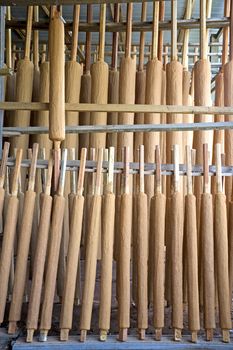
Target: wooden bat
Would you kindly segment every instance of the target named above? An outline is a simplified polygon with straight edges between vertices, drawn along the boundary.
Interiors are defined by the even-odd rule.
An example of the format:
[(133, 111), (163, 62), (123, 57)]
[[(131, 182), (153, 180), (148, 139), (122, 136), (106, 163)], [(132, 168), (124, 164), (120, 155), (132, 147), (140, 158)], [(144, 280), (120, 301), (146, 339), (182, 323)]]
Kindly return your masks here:
[[(159, 16), (159, 2), (154, 1), (153, 8), (153, 18), (152, 41), (152, 51), (151, 58), (148, 62), (146, 68), (146, 92), (145, 103), (159, 105), (162, 101), (162, 79), (163, 69), (162, 62), (158, 60), (158, 38)], [(147, 163), (154, 162), (154, 152), (156, 145), (160, 145), (160, 134), (153, 132), (144, 133), (145, 156), (145, 160)], [(153, 302), (153, 277), (149, 278), (153, 275), (153, 244), (149, 244), (149, 276), (148, 280), (149, 296), (149, 302)], [(150, 211), (150, 205), (151, 199), (154, 194), (154, 176), (146, 176), (145, 181), (145, 193), (147, 194), (148, 202), (148, 208)], [(149, 113), (144, 115), (144, 122), (150, 124), (159, 124), (161, 121), (161, 114)], [(150, 243), (152, 238), (149, 235), (149, 241)]]
[(31, 289), (28, 308), (27, 321), (26, 328), (27, 326), (27, 335), (26, 342), (33, 342), (33, 335), (38, 326), (39, 310), (40, 308), (41, 296), (46, 256), (48, 239), (49, 235), (50, 224), (52, 205), (52, 196), (50, 195), (51, 187), (51, 182), (53, 166), (53, 161), (52, 152), (51, 150), (50, 154), (48, 166), (48, 170), (45, 188), (43, 193), (41, 193), (41, 207), (38, 230), (37, 235), (37, 242), (35, 252), (33, 268), (32, 275), (32, 280)]
[(110, 147), (109, 152), (109, 160), (108, 167), (107, 182), (105, 192), (103, 198), (102, 237), (101, 235), (102, 240), (101, 244), (102, 248), (101, 269), (100, 296), (99, 324), (100, 334), (100, 341), (107, 341), (107, 333), (110, 327), (111, 308), (112, 294), (112, 274), (113, 254), (114, 232), (115, 210), (115, 194), (113, 193), (114, 175), (114, 155), (115, 151), (114, 147)]
[[(119, 81), (119, 103), (135, 104), (135, 90), (136, 68), (136, 62), (131, 56), (132, 27), (132, 22), (133, 4), (128, 2), (127, 7), (127, 25), (126, 34), (125, 53), (125, 57), (123, 57), (120, 64)], [(133, 133), (123, 133), (118, 133), (118, 138), (117, 142), (118, 146), (118, 158), (120, 159), (121, 155), (121, 151), (124, 146), (129, 147), (130, 157), (130, 161), (133, 161)], [(134, 113), (118, 113), (118, 120), (119, 124), (134, 124)], [(132, 192), (132, 183), (130, 186)]]
[[(24, 58), (18, 62), (17, 67), (16, 91), (15, 100), (17, 102), (32, 102), (33, 78), (34, 66), (30, 59), (31, 32), (32, 30), (33, 6), (28, 6), (27, 15), (27, 24), (25, 44), (25, 51)], [(12, 126), (26, 127), (30, 125), (30, 119), (31, 111), (15, 111)], [(23, 148), (23, 156), (26, 157), (26, 153), (28, 148), (29, 135), (23, 135), (21, 136), (12, 138), (11, 143), (11, 154), (13, 154), (15, 148)], [(26, 173), (24, 170), (22, 173), (22, 186), (24, 190)]]
[(201, 266), (203, 277), (203, 290), (204, 312), (204, 327), (206, 331), (206, 336), (207, 340), (213, 340), (213, 330), (215, 327), (215, 287), (214, 264), (214, 239), (213, 216), (213, 201), (211, 193), (210, 195), (209, 182), (209, 176), (208, 153), (208, 145), (204, 143), (203, 148), (203, 170), (204, 174), (203, 193), (201, 196), (201, 206), (200, 227), (202, 266)]
[(150, 210), (151, 216), (151, 227), (150, 227), (153, 245), (154, 249), (154, 253), (153, 258), (154, 258), (153, 281), (153, 324), (155, 328), (155, 340), (161, 340), (162, 330), (164, 326), (164, 316), (165, 278), (165, 224), (166, 202), (166, 198), (162, 191), (161, 168), (160, 149), (158, 145), (156, 147), (156, 162), (155, 185), (155, 194), (151, 201), (151, 206)]
[(50, 235), (49, 248), (47, 258), (47, 269), (45, 277), (44, 299), (43, 299), (41, 315), (40, 328), (40, 341), (47, 341), (47, 335), (48, 331), (51, 327), (53, 305), (56, 283), (58, 264), (59, 254), (62, 232), (63, 220), (65, 207), (64, 188), (66, 168), (67, 156), (67, 149), (62, 149), (62, 156), (61, 169), (58, 188), (57, 193), (54, 197), (53, 202), (52, 215), (50, 231)]
[(183, 327), (183, 293), (182, 278), (183, 262), (182, 258), (183, 252), (183, 196), (180, 190), (179, 167), (179, 145), (174, 145), (173, 151), (174, 157), (174, 167), (173, 192), (171, 196), (170, 208), (171, 232), (171, 282), (172, 304), (172, 325), (174, 332), (174, 341), (180, 341), (182, 336), (181, 332)]
[[(200, 41), (200, 59), (195, 63), (194, 72), (194, 97), (195, 105), (198, 106), (211, 105), (211, 70), (210, 63), (207, 57), (207, 47), (208, 45), (206, 27), (206, 0), (201, 0), (200, 7), (201, 14)], [(212, 151), (213, 135), (213, 131), (195, 131), (193, 138), (193, 148), (196, 149), (196, 160), (197, 164), (203, 164), (203, 157), (202, 148), (204, 143), (208, 143), (211, 153), (211, 160), (212, 158)], [(197, 177), (194, 182), (194, 192), (196, 197), (197, 203), (197, 211), (198, 231), (199, 233), (200, 211), (200, 198), (202, 191), (202, 181), (201, 177)], [(211, 122), (213, 118), (211, 115), (195, 115), (194, 120), (196, 122)]]
[(3, 322), (5, 310), (7, 295), (8, 286), (9, 278), (10, 274), (11, 262), (14, 246), (14, 241), (16, 232), (16, 228), (18, 212), (19, 201), (17, 197), (18, 189), (18, 180), (19, 176), (22, 157), (22, 149), (17, 150), (17, 151), (11, 189), (11, 195), (9, 199), (7, 208), (5, 221), (4, 226), (2, 246), (1, 252), (0, 263), (0, 324)]
[[(84, 72), (81, 78), (80, 103), (91, 103), (91, 76), (90, 72), (91, 60), (91, 32), (87, 32), (86, 35), (86, 46), (85, 61)], [(79, 137), (79, 149), (86, 148), (88, 149), (89, 145), (89, 135), (90, 134), (86, 133), (84, 134), (80, 134)], [(79, 124), (82, 125), (89, 125), (90, 123), (90, 112), (80, 112), (79, 117)], [(91, 24), (92, 18), (92, 5), (88, 3), (87, 8), (87, 22)]]
[(136, 211), (137, 215), (137, 242), (136, 246), (137, 252), (137, 317), (138, 335), (140, 340), (145, 340), (145, 332), (148, 327), (148, 290), (147, 286), (148, 282), (148, 220), (148, 201), (147, 196), (144, 191), (145, 190), (144, 181), (144, 146), (141, 145), (139, 149), (139, 191), (136, 197), (136, 203), (137, 207)]
[(230, 308), (229, 302), (230, 298), (229, 291), (229, 280), (228, 257), (228, 242), (227, 219), (226, 197), (223, 192), (222, 183), (222, 175), (221, 152), (221, 144), (216, 144), (216, 183), (217, 187), (214, 199), (214, 244), (216, 263), (216, 271), (218, 294), (219, 318), (220, 326), (222, 330), (223, 342), (229, 342), (230, 340), (229, 330), (230, 330), (232, 326)]
[(29, 176), (28, 190), (26, 191), (24, 201), (23, 212), (20, 229), (18, 240), (17, 254), (15, 272), (14, 283), (9, 315), (9, 322), (8, 333), (13, 335), (16, 331), (17, 327), (17, 321), (20, 321), (21, 317), (21, 313), (23, 301), (23, 297), (25, 289), (29, 250), (34, 209), (36, 194), (34, 190), (35, 182), (36, 165), (37, 161), (38, 149), (38, 144), (34, 144)]
[(60, 142), (65, 139), (65, 86), (64, 63), (64, 24), (61, 18), (60, 8), (55, 8), (52, 12), (49, 28), (49, 48), (50, 70), (49, 98), (49, 137), (52, 141), (56, 141)]
[[(108, 103), (118, 103), (119, 101), (119, 72), (117, 68), (118, 68), (118, 43), (119, 33), (115, 31), (112, 35), (112, 52), (111, 69), (109, 70), (108, 93)], [(107, 147), (114, 147), (116, 152), (117, 152), (117, 134), (112, 133), (108, 133), (110, 134), (107, 134)], [(118, 123), (118, 113), (116, 112), (112, 112), (108, 114), (108, 123), (109, 125), (113, 125)], [(114, 22), (117, 23), (119, 22), (120, 14), (120, 5), (115, 3), (114, 8)]]
[(81, 329), (80, 341), (83, 342), (86, 340), (86, 332), (90, 329), (91, 321), (92, 309), (94, 297), (94, 293), (96, 273), (96, 268), (97, 256), (98, 248), (99, 230), (101, 215), (101, 194), (102, 170), (103, 150), (101, 147), (98, 151), (96, 176), (95, 193), (93, 196), (90, 209), (89, 224), (86, 240), (85, 270), (82, 304), (81, 310), (80, 323), (80, 331)]
[(196, 199), (193, 194), (192, 171), (192, 165), (190, 145), (189, 147), (187, 144), (186, 149), (187, 175), (187, 194), (185, 197), (185, 216), (184, 233), (186, 246), (185, 247), (185, 255), (187, 258), (187, 275), (188, 313), (189, 329), (192, 334), (192, 342), (197, 342), (197, 332), (200, 328), (199, 301), (198, 271), (198, 257), (197, 234), (196, 207)]
[(83, 192), (84, 180), (86, 157), (87, 150), (82, 148), (81, 155), (79, 173), (77, 188), (77, 193), (73, 199), (72, 211), (70, 227), (70, 233), (67, 260), (66, 274), (64, 283), (64, 287), (60, 320), (60, 340), (64, 341), (68, 340), (69, 331), (72, 327), (73, 311), (77, 273), (78, 268), (79, 256), (81, 237), (83, 216), (84, 200)]
[(128, 329), (130, 325), (130, 266), (131, 244), (132, 218), (132, 194), (130, 194), (129, 168), (129, 164), (130, 154), (129, 147), (125, 147), (124, 152), (124, 162), (123, 185), (123, 193), (121, 196), (119, 232), (119, 247), (117, 263), (118, 265), (118, 282), (119, 284), (118, 289), (119, 293), (118, 298), (118, 311), (119, 333), (119, 341), (126, 341)]
[[(92, 83), (91, 92), (91, 103), (98, 103), (102, 104), (107, 103), (108, 99), (108, 64), (104, 60), (105, 36), (106, 10), (106, 4), (100, 4), (100, 24), (99, 41), (99, 45), (98, 60), (93, 64), (91, 68)], [(92, 133), (90, 136), (90, 146), (96, 148), (105, 148), (106, 142), (106, 133)], [(93, 125), (107, 125), (107, 112), (92, 112), (90, 116), (92, 126)]]
[[(145, 32), (141, 32), (140, 34), (139, 55), (139, 60), (138, 69), (136, 73), (135, 99), (135, 104), (145, 104), (146, 81), (146, 73), (144, 69), (144, 60), (145, 38)], [(143, 144), (143, 132), (139, 132), (134, 134), (134, 153), (138, 152), (138, 150), (139, 146)], [(145, 22), (146, 20), (147, 6), (147, 2), (143, 2), (142, 4), (141, 17), (141, 22)], [(136, 113), (135, 116), (135, 124), (143, 124), (144, 122), (144, 113)]]
[[(78, 40), (79, 14), (80, 16), (80, 5), (75, 5), (73, 11), (73, 22), (72, 37), (71, 56), (70, 61), (65, 62), (65, 101), (68, 103), (79, 102), (80, 95), (81, 77), (82, 72), (80, 64), (76, 61)], [(78, 134), (67, 134), (64, 143), (64, 147), (69, 148), (73, 147), (78, 150)], [(66, 111), (66, 125), (70, 126), (79, 124), (79, 116), (78, 112), (74, 112)]]
[[(6, 80), (5, 93), (5, 101), (15, 101), (16, 76), (15, 72), (13, 72), (13, 74), (7, 76)], [(10, 68), (14, 69), (14, 63), (12, 57), (12, 32), (11, 28), (7, 29), (6, 30), (6, 49), (5, 53), (6, 57), (6, 64), (8, 68)], [(15, 111), (5, 111), (4, 114), (4, 126), (12, 126)], [(6, 18), (7, 20), (11, 20), (11, 7), (7, 5), (6, 12)]]

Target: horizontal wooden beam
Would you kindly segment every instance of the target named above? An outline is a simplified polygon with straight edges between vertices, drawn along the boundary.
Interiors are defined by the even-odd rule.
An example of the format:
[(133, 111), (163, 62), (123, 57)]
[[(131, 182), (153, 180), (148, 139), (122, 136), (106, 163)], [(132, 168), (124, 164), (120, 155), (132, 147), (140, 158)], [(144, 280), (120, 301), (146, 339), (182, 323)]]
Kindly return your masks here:
[[(66, 111), (93, 112), (115, 112), (138, 113), (165, 113), (169, 114), (173, 113), (188, 114), (205, 114), (220, 115), (218, 114), (227, 115), (233, 115), (233, 107), (191, 106), (167, 105), (158, 105), (136, 104), (100, 104), (70, 103), (66, 103), (65, 107)], [(24, 102), (0, 102), (0, 110), (24, 110), (41, 111), (49, 109), (49, 103), (32, 102), (28, 103)]]
[[(200, 28), (200, 19), (193, 19), (185, 20), (187, 19), (182, 19), (177, 21), (177, 25), (178, 29), (193, 29)], [(207, 19), (206, 23), (208, 28), (221, 28), (229, 26), (230, 20), (226, 17), (221, 18), (215, 18)], [(126, 32), (126, 22), (116, 23), (111, 22), (106, 23), (106, 32)], [(132, 27), (133, 32), (147, 31), (152, 31), (152, 27), (153, 23), (150, 21), (148, 22), (133, 22)], [(79, 32), (99, 32), (99, 23), (89, 23), (79, 22)], [(19, 29), (26, 28), (26, 20), (6, 20), (6, 28)], [(49, 26), (49, 22), (47, 19), (39, 22), (33, 22), (32, 29), (43, 30), (48, 30)], [(159, 30), (171, 30), (171, 21), (163, 21), (159, 23)], [(65, 29), (71, 32), (73, 23), (71, 22), (65, 22)]]
[[(70, 126), (66, 126), (66, 134), (75, 133), (75, 134), (94, 133), (109, 133), (132, 132), (161, 132), (184, 131), (213, 130), (218, 130), (233, 129), (233, 122), (210, 122), (206, 123), (187, 123), (165, 124), (147, 124), (115, 125), (106, 125)], [(3, 127), (3, 136), (8, 137), (12, 137), (19, 136), (23, 134), (49, 134), (49, 127)]]

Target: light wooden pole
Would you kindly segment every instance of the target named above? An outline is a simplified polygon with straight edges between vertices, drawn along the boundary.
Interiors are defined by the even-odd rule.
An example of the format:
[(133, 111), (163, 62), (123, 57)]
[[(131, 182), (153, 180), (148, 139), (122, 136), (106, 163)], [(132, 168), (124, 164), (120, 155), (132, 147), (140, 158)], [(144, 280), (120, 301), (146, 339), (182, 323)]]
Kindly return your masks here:
[(50, 155), (49, 159), (47, 177), (45, 186), (44, 191), (40, 194), (41, 208), (38, 228), (37, 237), (37, 243), (36, 245), (34, 261), (32, 273), (32, 280), (31, 289), (28, 307), (27, 322), (26, 326), (27, 328), (27, 335), (26, 342), (33, 342), (33, 336), (34, 332), (38, 327), (38, 322), (43, 282), (44, 271), (46, 258), (47, 246), (49, 235), (50, 223), (52, 207), (52, 196), (50, 195), (51, 189), (51, 183), (53, 166), (53, 162), (52, 151), (50, 151)]
[[(91, 76), (90, 72), (91, 60), (91, 32), (87, 32), (86, 35), (86, 46), (84, 71), (82, 76), (81, 79), (80, 102), (83, 103), (90, 103), (91, 101)], [(79, 149), (86, 148), (88, 149), (89, 145), (89, 134), (85, 133), (87, 134), (80, 134), (79, 137)], [(80, 112), (79, 115), (79, 124), (82, 125), (89, 125), (90, 123), (90, 112)], [(91, 24), (92, 18), (92, 5), (88, 3), (87, 8), (87, 22)]]
[(229, 289), (229, 280), (228, 257), (228, 242), (227, 219), (226, 197), (224, 193), (223, 194), (222, 179), (221, 149), (221, 144), (216, 144), (216, 193), (214, 199), (214, 244), (216, 263), (216, 273), (218, 293), (219, 317), (220, 327), (222, 330), (223, 342), (229, 342), (230, 340), (229, 330), (232, 328), (231, 315), (230, 311), (231, 311), (229, 302), (230, 298)]
[(93, 306), (96, 271), (97, 256), (98, 250), (99, 231), (101, 216), (101, 203), (102, 199), (101, 195), (102, 173), (103, 150), (101, 147), (98, 151), (95, 190), (91, 203), (89, 214), (89, 225), (87, 234), (86, 239), (86, 244), (85, 275), (84, 282), (82, 303), (80, 321), (80, 331), (81, 329), (80, 341), (84, 342), (86, 339), (86, 334), (88, 329), (89, 331), (91, 324), (92, 306)]
[[(27, 24), (25, 44), (25, 51), (24, 58), (18, 62), (17, 67), (17, 76), (16, 83), (15, 102), (32, 102), (33, 82), (33, 78), (34, 66), (30, 59), (31, 36), (32, 26), (33, 10), (33, 6), (28, 6), (27, 19)], [(31, 111), (15, 111), (12, 126), (26, 127), (30, 125), (30, 121)], [(11, 154), (13, 154), (15, 148), (22, 148), (23, 152), (23, 156), (26, 157), (26, 153), (28, 148), (29, 139), (29, 135), (24, 135), (17, 137), (13, 137), (11, 140)], [(24, 189), (25, 184), (26, 172), (24, 169), (22, 172), (22, 188)]]
[[(232, 90), (233, 82), (233, 4), (231, 0), (230, 9), (230, 53), (229, 62), (225, 64), (223, 69), (224, 71), (224, 106), (233, 106), (233, 88)], [(231, 130), (225, 130), (225, 151), (226, 157), (225, 161), (226, 165), (231, 165), (233, 162), (233, 134)], [(227, 198), (227, 202), (231, 201), (232, 189), (232, 178), (227, 179), (226, 177), (225, 184), (225, 191)], [(225, 121), (233, 121), (233, 116), (229, 115), (230, 116), (225, 116)], [(226, 41), (226, 46), (228, 42), (228, 35), (225, 31)], [(227, 61), (227, 47), (225, 53)]]
[(166, 202), (166, 196), (162, 192), (161, 165), (160, 149), (158, 145), (156, 147), (156, 162), (155, 185), (155, 194), (151, 201), (151, 211), (150, 209), (151, 217), (151, 226), (150, 228), (153, 239), (152, 239), (154, 250), (153, 262), (154, 266), (153, 273), (153, 325), (155, 329), (155, 340), (161, 340), (162, 330), (164, 326), (164, 318), (165, 276), (165, 224)]
[(174, 332), (174, 340), (179, 341), (181, 340), (181, 333), (183, 326), (183, 295), (182, 276), (183, 262), (182, 258), (183, 250), (183, 195), (180, 190), (179, 163), (179, 145), (174, 145), (173, 148), (174, 165), (173, 192), (171, 196), (170, 208), (171, 241), (171, 284), (172, 306), (172, 325)]
[(101, 267), (100, 295), (99, 323), (100, 335), (100, 340), (104, 342), (107, 338), (107, 333), (110, 328), (111, 309), (112, 293), (112, 276), (113, 254), (114, 232), (115, 210), (114, 178), (114, 155), (115, 151), (114, 147), (109, 147), (109, 153), (107, 181), (105, 191), (103, 198), (103, 211), (101, 244), (102, 248)]
[[(118, 103), (119, 101), (119, 82), (118, 59), (118, 41), (119, 35), (118, 31), (113, 33), (112, 42), (112, 54), (111, 69), (109, 70), (108, 93), (108, 103)], [(107, 135), (107, 147), (111, 147), (111, 146), (115, 148), (115, 152), (117, 152), (117, 133), (110, 133), (108, 134)], [(109, 125), (113, 125), (118, 123), (118, 113), (116, 112), (112, 112), (108, 114), (108, 123)], [(118, 23), (119, 22), (120, 12), (120, 5), (115, 3), (114, 8), (114, 22)]]
[[(158, 38), (159, 16), (159, 2), (154, 0), (153, 9), (153, 20), (152, 43), (152, 49), (151, 58), (147, 64), (146, 69), (146, 91), (145, 100), (146, 104), (153, 104), (157, 105), (161, 104), (162, 100), (162, 91), (163, 67), (162, 62), (158, 60)], [(144, 134), (145, 156), (145, 160), (147, 163), (154, 162), (154, 154), (156, 145), (160, 145), (160, 134), (156, 132), (148, 132)], [(151, 237), (149, 237), (149, 277), (148, 281), (149, 285), (149, 302), (151, 302), (153, 298), (153, 248), (153, 244), (151, 244)], [(154, 194), (154, 176), (148, 175), (145, 179), (145, 193), (147, 194), (148, 202), (148, 208), (150, 211), (150, 201)], [(148, 113), (144, 115), (144, 122), (150, 124), (159, 124), (161, 121), (161, 115), (153, 113)]]
[(198, 274), (198, 258), (197, 233), (196, 210), (196, 199), (193, 194), (192, 171), (192, 163), (190, 146), (188, 144), (186, 147), (187, 181), (187, 193), (185, 197), (185, 222), (184, 226), (185, 246), (185, 254), (187, 261), (187, 267), (188, 311), (189, 329), (192, 335), (191, 336), (192, 342), (197, 342), (197, 332), (200, 328), (199, 303), (199, 297)]
[[(139, 60), (138, 69), (136, 73), (136, 77), (135, 100), (135, 104), (145, 104), (146, 82), (146, 73), (144, 69), (144, 61), (145, 39), (145, 32), (141, 32), (140, 35), (139, 56)], [(134, 149), (135, 157), (138, 150), (139, 146), (143, 144), (143, 132), (139, 132), (134, 134)], [(146, 20), (147, 8), (147, 2), (143, 2), (142, 4), (141, 17), (141, 22), (145, 22)], [(144, 122), (144, 113), (136, 113), (135, 116), (135, 124), (143, 124)]]
[(62, 301), (62, 305), (60, 319), (60, 340), (67, 341), (69, 334), (69, 330), (72, 328), (73, 310), (76, 283), (78, 266), (81, 237), (83, 216), (84, 200), (83, 192), (85, 169), (87, 149), (82, 149), (81, 153), (79, 173), (77, 187), (77, 193), (73, 199), (71, 219), (70, 226), (70, 233), (68, 250), (67, 257), (67, 261), (66, 274), (64, 282), (64, 289)]
[(136, 207), (137, 218), (136, 220), (137, 224), (135, 228), (137, 230), (136, 237), (137, 264), (137, 317), (138, 335), (140, 340), (145, 339), (145, 332), (148, 327), (148, 263), (148, 201), (147, 196), (144, 191), (145, 191), (144, 180), (144, 147), (142, 144), (139, 149), (139, 191), (136, 196)]
[(203, 192), (201, 196), (200, 221), (200, 231), (201, 249), (200, 253), (202, 258), (201, 259), (201, 273), (203, 277), (203, 290), (204, 312), (204, 327), (206, 331), (206, 336), (207, 340), (213, 340), (213, 331), (215, 327), (215, 287), (214, 264), (214, 239), (213, 216), (213, 201), (212, 196), (210, 193), (209, 175), (208, 152), (208, 144), (203, 144), (203, 170), (204, 174), (203, 185)]
[[(98, 60), (92, 65), (91, 70), (92, 81), (91, 96), (91, 103), (107, 103), (108, 99), (108, 63), (104, 62), (105, 36), (106, 10), (106, 4), (100, 4), (100, 24), (99, 41), (99, 45)], [(90, 137), (90, 146), (94, 148), (105, 148), (106, 142), (106, 133), (92, 133)], [(92, 112), (90, 117), (92, 125), (107, 125), (107, 112)]]
[[(133, 4), (128, 2), (127, 7), (127, 21), (126, 36), (125, 51), (125, 55), (122, 59), (120, 65), (119, 88), (119, 103), (124, 103), (135, 104), (135, 90), (136, 68), (136, 62), (131, 56), (132, 29), (132, 22)], [(133, 161), (133, 141), (134, 137), (132, 132), (124, 133), (118, 133), (118, 157), (120, 160), (121, 152), (123, 147), (129, 147), (129, 161)], [(118, 120), (119, 124), (134, 124), (134, 113), (118, 113)], [(132, 190), (132, 182), (130, 178), (130, 193)]]
[(118, 304), (119, 308), (118, 312), (119, 332), (119, 341), (126, 341), (128, 329), (130, 325), (130, 266), (131, 244), (132, 216), (132, 194), (130, 193), (129, 170), (129, 166), (130, 152), (129, 147), (125, 147), (124, 152), (124, 162), (123, 185), (123, 194), (121, 195), (120, 214), (119, 242), (118, 257), (117, 261), (118, 265), (118, 281), (119, 285), (118, 290)]
[(62, 232), (64, 212), (65, 208), (64, 187), (66, 170), (67, 154), (67, 149), (62, 149), (62, 155), (61, 168), (58, 187), (57, 192), (53, 199), (52, 216), (51, 220), (49, 245), (47, 257), (47, 263), (46, 267), (45, 278), (44, 297), (42, 305), (40, 325), (40, 341), (46, 341), (48, 332), (51, 327), (54, 295), (55, 294), (56, 280), (58, 266), (59, 254)]
[(38, 151), (38, 144), (34, 144), (29, 175), (28, 189), (25, 193), (24, 199), (23, 212), (21, 222), (20, 230), (18, 238), (17, 255), (16, 262), (14, 283), (9, 315), (9, 322), (8, 333), (13, 335), (16, 331), (17, 327), (17, 321), (20, 321), (21, 317), (21, 313), (26, 282), (28, 259), (29, 250), (34, 209), (36, 196), (36, 192), (34, 191), (35, 185), (35, 181), (36, 167)]
[(14, 248), (14, 244), (15, 238), (18, 213), (19, 201), (17, 197), (18, 191), (18, 182), (21, 164), (22, 156), (22, 149), (17, 150), (15, 165), (12, 182), (11, 191), (11, 195), (9, 199), (8, 204), (6, 211), (5, 223), (4, 224), (3, 239), (1, 251), (0, 264), (0, 324), (3, 323), (6, 304), (7, 297), (8, 285), (10, 275), (10, 271), (12, 260), (12, 256)]

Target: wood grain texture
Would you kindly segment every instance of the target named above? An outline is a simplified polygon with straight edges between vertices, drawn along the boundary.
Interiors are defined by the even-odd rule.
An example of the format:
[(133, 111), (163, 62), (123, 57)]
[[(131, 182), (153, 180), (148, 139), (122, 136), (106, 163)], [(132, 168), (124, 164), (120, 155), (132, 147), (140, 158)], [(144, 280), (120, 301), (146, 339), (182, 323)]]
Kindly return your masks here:
[(64, 67), (65, 63), (64, 46), (64, 24), (60, 16), (57, 12), (54, 17), (50, 19), (49, 32), (49, 43), (50, 71), (50, 77), (49, 96), (50, 100), (49, 109), (49, 138), (53, 141), (63, 141), (65, 138), (65, 76)]
[(97, 260), (98, 244), (101, 210), (101, 201), (102, 199), (100, 195), (94, 195), (92, 199), (91, 207), (89, 212), (90, 214), (89, 218), (90, 224), (88, 229), (88, 233), (86, 239), (85, 276), (85, 280), (83, 290), (82, 306), (81, 310), (80, 321), (80, 330), (89, 330), (91, 325), (91, 319), (94, 296), (95, 281), (96, 275), (96, 266)]
[(119, 311), (119, 316), (118, 320), (120, 329), (129, 328), (130, 324), (130, 263), (131, 241), (132, 213), (132, 195), (128, 194), (122, 194), (121, 198), (120, 219), (119, 245), (119, 257), (117, 262), (119, 271), (118, 279), (119, 287), (118, 303)]
[(84, 197), (78, 195), (73, 198), (72, 212), (70, 226), (70, 233), (68, 250), (67, 257), (66, 273), (64, 283), (64, 289), (62, 301), (62, 305), (60, 319), (60, 328), (68, 330), (72, 328), (73, 310), (76, 282), (78, 266), (82, 226), (83, 213), (84, 201)]
[(166, 202), (166, 198), (164, 194), (157, 193), (152, 199), (153, 205), (151, 203), (151, 231), (153, 232), (154, 240), (154, 264), (153, 287), (153, 323), (154, 327), (159, 329), (164, 327), (164, 311), (165, 289), (165, 222)]
[(232, 326), (229, 301), (230, 300), (229, 291), (229, 286), (228, 253), (228, 242), (227, 221), (227, 217), (226, 198), (225, 194), (221, 193), (215, 193), (214, 214), (214, 241), (216, 264), (216, 272), (218, 291), (219, 318), (219, 320), (221, 329), (229, 330)]
[[(91, 70), (92, 81), (91, 94), (91, 103), (107, 103), (108, 99), (108, 64), (102, 61), (98, 61), (92, 65)], [(105, 148), (106, 142), (106, 134), (102, 133), (92, 133), (90, 136), (90, 147), (97, 148), (101, 147)], [(91, 112), (90, 119), (91, 125), (107, 125), (107, 112)]]
[(137, 326), (139, 330), (144, 330), (148, 328), (148, 201), (146, 193), (138, 193), (136, 197), (137, 212), (137, 227), (136, 225), (137, 232), (136, 236), (137, 246), (136, 244), (137, 252)]
[(201, 209), (200, 226), (201, 248), (202, 260), (203, 282), (203, 290), (204, 312), (204, 327), (207, 331), (215, 328), (215, 291), (214, 268), (214, 231), (213, 224), (213, 204), (212, 195), (208, 193), (203, 193), (201, 196)]
[[(108, 92), (108, 103), (118, 103), (119, 101), (119, 71), (115, 70), (109, 70)], [(117, 152), (117, 134), (111, 133), (112, 134), (107, 134), (107, 147), (115, 147), (115, 151)], [(108, 116), (107, 121), (109, 125), (113, 125), (118, 124), (118, 113), (116, 112), (111, 112), (113, 113), (108, 113)]]
[(53, 305), (54, 296), (55, 292), (57, 271), (58, 265), (59, 254), (62, 232), (62, 228), (64, 212), (65, 208), (65, 198), (61, 196), (55, 195), (53, 199), (53, 204), (51, 224), (49, 246), (48, 251), (46, 268), (47, 270), (45, 276), (45, 282), (44, 297), (42, 305), (40, 325), (40, 330), (49, 330), (51, 326)]
[(8, 284), (10, 273), (11, 262), (13, 251), (16, 228), (18, 213), (18, 209), (19, 203), (18, 198), (14, 196), (10, 196), (8, 203), (4, 227), (2, 247), (1, 251), (0, 270), (0, 324), (3, 322), (5, 310), (7, 295), (8, 288)]
[(41, 296), (43, 281), (44, 271), (47, 249), (48, 238), (49, 234), (50, 223), (52, 204), (52, 197), (48, 195), (43, 193), (41, 196), (41, 209), (38, 230), (37, 237), (37, 242), (34, 261), (32, 276), (32, 280), (31, 291), (29, 301), (27, 319), (27, 329), (31, 329), (36, 330), (38, 326), (39, 311), (40, 307)]
[(111, 193), (106, 193), (103, 198), (102, 230), (101, 239), (101, 250), (102, 254), (101, 261), (101, 271), (100, 294), (100, 298), (99, 321), (99, 329), (107, 331), (110, 329), (111, 308), (112, 294), (112, 277), (113, 255), (114, 232), (115, 214), (115, 195)]
[(196, 200), (195, 196), (191, 194), (187, 194), (185, 198), (185, 222), (184, 231), (186, 247), (187, 265), (187, 273), (188, 295), (188, 322), (190, 331), (198, 331), (200, 328), (199, 302), (198, 273), (197, 236), (196, 211)]
[(21, 313), (26, 282), (27, 269), (27, 265), (29, 252), (31, 233), (33, 217), (34, 209), (36, 194), (34, 191), (28, 190), (25, 194), (24, 199), (23, 214), (22, 216), (20, 230), (18, 240), (17, 254), (15, 272), (13, 291), (9, 315), (9, 322), (15, 322), (21, 320)]

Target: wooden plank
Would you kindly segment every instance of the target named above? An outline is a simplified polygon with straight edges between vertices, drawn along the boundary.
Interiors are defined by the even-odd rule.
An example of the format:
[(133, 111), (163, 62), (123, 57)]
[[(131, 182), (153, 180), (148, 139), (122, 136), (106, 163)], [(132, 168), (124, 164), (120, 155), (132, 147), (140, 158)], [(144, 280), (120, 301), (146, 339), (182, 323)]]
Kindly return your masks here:
[[(223, 17), (221, 18), (210, 18), (206, 20), (206, 28), (221, 28), (228, 27), (230, 22), (228, 18)], [(181, 19), (177, 21), (177, 29), (196, 29), (200, 28), (200, 19)], [(146, 31), (151, 32), (153, 24), (152, 21), (142, 22), (138, 22), (134, 21), (132, 25), (132, 32)], [(110, 23), (106, 23), (106, 32), (126, 32), (126, 22), (115, 23), (114, 22)], [(81, 22), (79, 25), (79, 32), (99, 32), (99, 23), (89, 23)], [(6, 20), (6, 28), (18, 29), (26, 28), (26, 21), (12, 20)], [(32, 28), (40, 30), (48, 30), (49, 24), (49, 20), (42, 20), (39, 22), (34, 22)], [(159, 24), (159, 30), (171, 30), (171, 21), (161, 21)], [(65, 22), (65, 30), (72, 31), (73, 21)]]
[[(199, 106), (191, 106), (169, 105), (151, 105), (139, 104), (135, 105), (131, 104), (99, 104), (77, 103), (65, 103), (65, 111), (94, 112), (124, 112), (135, 113), (139, 112), (144, 113), (167, 113), (196, 114), (214, 114), (233, 115), (233, 107)], [(18, 110), (45, 111), (49, 109), (49, 103), (31, 102), (0, 102), (0, 110)]]

